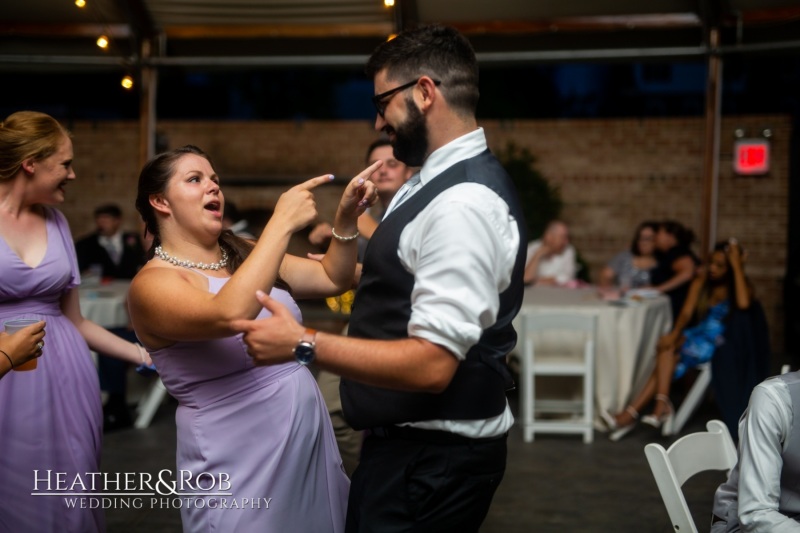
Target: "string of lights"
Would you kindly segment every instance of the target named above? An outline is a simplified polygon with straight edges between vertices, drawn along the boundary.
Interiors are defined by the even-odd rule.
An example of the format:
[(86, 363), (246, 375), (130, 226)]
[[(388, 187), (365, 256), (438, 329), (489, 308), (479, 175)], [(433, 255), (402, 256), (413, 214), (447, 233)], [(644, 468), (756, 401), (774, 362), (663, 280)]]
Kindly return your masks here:
[[(82, 9), (89, 9), (100, 23), (103, 28), (103, 33), (97, 37), (96, 42), (98, 47), (107, 52), (111, 52), (113, 44), (111, 28), (109, 26), (91, 5), (85, 0), (75, 0), (74, 2), (77, 8)], [(121, 86), (126, 90), (132, 90), (134, 86), (134, 78), (130, 72), (126, 72), (120, 82)], [(130, 70), (126, 60), (122, 59), (121, 63), (126, 66), (126, 70)]]
[[(111, 29), (97, 9), (93, 9), (95, 2), (87, 2), (87, 0), (74, 0), (75, 6), (80, 9), (87, 9), (91, 11), (103, 29), (103, 33), (98, 36), (95, 42), (98, 47), (104, 51), (111, 53), (114, 46), (114, 42)], [(132, 90), (135, 84), (135, 79), (130, 71), (131, 67), (126, 59), (120, 54), (122, 58), (120, 61), (125, 68), (126, 72), (120, 81), (121, 86), (126, 90)], [(385, 8), (395, 8), (396, 4), (396, 0), (383, 0)], [(397, 34), (393, 33), (386, 37), (388, 41), (394, 38)]]

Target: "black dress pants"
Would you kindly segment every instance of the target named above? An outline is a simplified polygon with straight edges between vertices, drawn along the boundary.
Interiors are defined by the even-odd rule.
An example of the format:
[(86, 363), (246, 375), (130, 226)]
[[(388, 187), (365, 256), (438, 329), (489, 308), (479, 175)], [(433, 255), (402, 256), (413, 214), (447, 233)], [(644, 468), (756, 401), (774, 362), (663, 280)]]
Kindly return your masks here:
[[(504, 475), (507, 454), (506, 436), (489, 439), (437, 439), (443, 433), (413, 430), (411, 438), (404, 436), (368, 436), (364, 442), (360, 462), (352, 478), (345, 533), (390, 533), (399, 532), (462, 533), (477, 532), (487, 513), (494, 494)], [(435, 437), (431, 440), (424, 440), (426, 433)]]

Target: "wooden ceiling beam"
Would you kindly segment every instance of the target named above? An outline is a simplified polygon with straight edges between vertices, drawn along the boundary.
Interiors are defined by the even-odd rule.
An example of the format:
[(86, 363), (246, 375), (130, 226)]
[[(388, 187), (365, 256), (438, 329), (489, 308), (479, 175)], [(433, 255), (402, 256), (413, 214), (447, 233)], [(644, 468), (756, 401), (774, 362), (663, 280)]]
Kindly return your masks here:
[(749, 10), (741, 13), (742, 21), (745, 25), (768, 24), (782, 22), (786, 23), (800, 20), (800, 7), (791, 7), (787, 8), (781, 8), (757, 10)]
[(126, 24), (40, 24), (18, 23), (0, 23), (0, 36), (32, 36), (39, 37), (43, 36), (58, 37), (90, 37), (95, 38), (102, 34), (108, 34), (113, 37), (120, 38), (128, 38), (131, 34), (130, 26)]
[(151, 15), (143, 1), (144, 0), (117, 0), (122, 11), (126, 13), (132, 27), (139, 38), (148, 38), (156, 35), (156, 28)]
[(572, 17), (533, 21), (489, 21), (472, 23), (456, 22), (448, 23), (466, 34), (515, 34), (565, 32), (591, 32), (614, 31), (637, 29), (666, 29), (700, 27), (702, 23), (695, 13), (681, 14), (626, 16), (583, 17)]
[(416, 0), (396, 0), (394, 9), (395, 29), (398, 33), (403, 30), (416, 28), (420, 24), (419, 13)]
[[(658, 15), (580, 17), (569, 17), (530, 21), (519, 20), (507, 21), (461, 22), (446, 22), (468, 35), (515, 34), (530, 34), (560, 32), (596, 32), (638, 29), (670, 29), (700, 27), (704, 24), (695, 12)], [(394, 32), (393, 24), (389, 21), (369, 23), (313, 24), (259, 24), (245, 25), (227, 24), (171, 25), (164, 28), (165, 36), (172, 39), (325, 38), (348, 37), (384, 37)], [(105, 32), (116, 38), (127, 38), (134, 33), (130, 24), (41, 24), (0, 22), (0, 36), (57, 37), (95, 37)], [(800, 7), (774, 9), (752, 10), (740, 13), (740, 22), (727, 13), (722, 20), (722, 26), (732, 26), (738, 23), (749, 26), (800, 21)], [(140, 0), (127, 0), (130, 10), (138, 12), (131, 19), (137, 33), (146, 36), (154, 33), (155, 29)], [(413, 23), (414, 0), (404, 0), (411, 12), (406, 14), (405, 23)]]
[(393, 30), (391, 22), (384, 23), (334, 24), (305, 25), (293, 24), (224, 25), (208, 25), (166, 26), (163, 31), (166, 37), (174, 39), (229, 38), (269, 38), (273, 37), (306, 38), (355, 37), (384, 37), (389, 35)]

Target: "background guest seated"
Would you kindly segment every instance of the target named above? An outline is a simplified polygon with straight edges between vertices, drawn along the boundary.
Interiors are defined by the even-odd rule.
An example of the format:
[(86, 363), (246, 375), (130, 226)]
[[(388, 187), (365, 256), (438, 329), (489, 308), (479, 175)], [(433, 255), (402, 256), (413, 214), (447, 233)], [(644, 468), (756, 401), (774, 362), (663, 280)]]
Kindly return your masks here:
[(689, 247), (694, 240), (693, 232), (678, 222), (671, 220), (667, 220), (659, 223), (655, 241), (657, 266), (651, 273), (651, 281), (654, 288), (666, 294), (670, 299), (674, 324), (687, 296), (690, 283), (695, 276), (699, 260)]
[(541, 239), (530, 242), (528, 246), (526, 265), (524, 273), (524, 284), (562, 286), (576, 280), (576, 255), (574, 247), (570, 244), (568, 227), (563, 221), (555, 220), (548, 224)]
[[(692, 284), (684, 305), (670, 333), (660, 339), (657, 348), (656, 367), (643, 388), (626, 409), (612, 417), (605, 412), (603, 416), (612, 431), (610, 438), (616, 441), (633, 429), (639, 417), (639, 412), (655, 397), (655, 406), (652, 414), (641, 418), (644, 423), (658, 428), (675, 414), (669, 395), (671, 384), (674, 379), (682, 377), (686, 369), (711, 360), (718, 346), (724, 344), (730, 348), (733, 332), (730, 328), (734, 315), (747, 312), (753, 302), (753, 293), (744, 273), (741, 248), (734, 239), (716, 244), (706, 267)], [(743, 392), (748, 397), (750, 389)], [(692, 322), (696, 325), (687, 328)]]
[(616, 287), (624, 291), (633, 288), (647, 287), (651, 285), (651, 272), (656, 266), (657, 262), (655, 256), (655, 237), (658, 226), (657, 222), (645, 221), (637, 227), (629, 250), (621, 252), (614, 256), (600, 274), (599, 285), (605, 288)]

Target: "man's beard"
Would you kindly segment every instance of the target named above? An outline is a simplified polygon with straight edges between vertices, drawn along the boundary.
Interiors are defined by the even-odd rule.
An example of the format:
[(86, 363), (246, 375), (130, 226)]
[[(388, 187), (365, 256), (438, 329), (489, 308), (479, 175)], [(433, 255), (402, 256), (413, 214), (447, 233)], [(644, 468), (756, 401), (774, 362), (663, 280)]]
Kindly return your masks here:
[(395, 158), (409, 166), (421, 166), (424, 162), (427, 156), (428, 146), (428, 134), (424, 116), (416, 106), (411, 98), (407, 98), (405, 101), (407, 109), (407, 117), (406, 121), (395, 129), (395, 140), (393, 144), (394, 154)]

